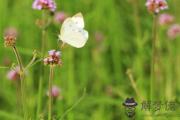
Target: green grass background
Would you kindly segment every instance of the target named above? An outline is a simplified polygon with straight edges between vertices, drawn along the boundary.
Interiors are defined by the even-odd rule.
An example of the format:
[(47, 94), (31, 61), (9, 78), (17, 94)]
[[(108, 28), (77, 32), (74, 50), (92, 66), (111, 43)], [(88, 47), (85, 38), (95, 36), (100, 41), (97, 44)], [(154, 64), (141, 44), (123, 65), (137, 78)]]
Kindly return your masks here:
[[(58, 85), (62, 90), (63, 99), (56, 102), (54, 108), (56, 115), (61, 116), (65, 111), (79, 100), (83, 96), (82, 100), (65, 116), (64, 120), (124, 120), (128, 119), (126, 115), (122, 104), (127, 97), (134, 97), (138, 104), (136, 111), (136, 116), (137, 120), (146, 120), (151, 119), (162, 120), (166, 120), (167, 116), (163, 115), (158, 117), (153, 116), (151, 117), (147, 116), (145, 112), (141, 110), (141, 104), (142, 100), (136, 94), (126, 73), (127, 69), (131, 69), (138, 89), (141, 95), (147, 100), (149, 100), (150, 67), (151, 59), (151, 53), (152, 15), (147, 12), (145, 5), (146, 0), (56, 0), (58, 6), (57, 11), (66, 11), (69, 15), (73, 15), (78, 12), (82, 12), (85, 18), (86, 28), (89, 32), (89, 39), (85, 47), (78, 49), (73, 48), (67, 45), (62, 52), (63, 67), (56, 67), (55, 71), (54, 84)], [(10, 26), (16, 27), (19, 32), (19, 36), (17, 40), (17, 46), (22, 56), (23, 62), (25, 65), (32, 57), (33, 50), (40, 50), (41, 36), (41, 30), (35, 24), (36, 19), (41, 18), (41, 11), (33, 10), (32, 5), (33, 0), (0, 0), (0, 65), (3, 66), (4, 58), (9, 58), (13, 63), (17, 63), (12, 49), (3, 47), (3, 33), (4, 29)], [(154, 85), (158, 90), (157, 100), (165, 101), (168, 100), (178, 101), (180, 98), (180, 38), (173, 41), (169, 40), (166, 33), (168, 27), (158, 27), (158, 50), (159, 54), (158, 61), (158, 83)], [(12, 83), (6, 79), (6, 74), (9, 69), (0, 69), (0, 120), (19, 120), (23, 118), (17, 114), (16, 101), (16, 91)], [(35, 120), (38, 94), (38, 73), (40, 69), (39, 63), (28, 70), (26, 77), (27, 85), (28, 112), (31, 116), (31, 120)], [(60, 25), (51, 24), (48, 28), (46, 38), (46, 51), (59, 48), (57, 43)], [(180, 0), (168, 0), (169, 10), (163, 11), (175, 15), (176, 23), (180, 23)], [(46, 92), (48, 88), (48, 75), (49, 69), (45, 66), (45, 78), (43, 81), (42, 116), (47, 116), (47, 99)], [(96, 31), (101, 31), (105, 37), (103, 41), (99, 42), (96, 41), (94, 35)], [(177, 109), (169, 119), (174, 120), (178, 120), (179, 109)], [(83, 95), (86, 88), (86, 95)]]

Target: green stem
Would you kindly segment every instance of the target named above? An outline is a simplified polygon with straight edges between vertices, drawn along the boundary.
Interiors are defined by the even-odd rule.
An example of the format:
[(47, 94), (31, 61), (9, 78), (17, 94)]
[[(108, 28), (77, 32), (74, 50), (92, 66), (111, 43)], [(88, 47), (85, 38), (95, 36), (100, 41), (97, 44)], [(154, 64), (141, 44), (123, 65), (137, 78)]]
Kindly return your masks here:
[[(38, 90), (38, 97), (37, 112), (36, 119), (39, 120), (39, 116), (41, 111), (42, 105), (42, 91), (43, 87), (41, 86), (43, 86), (44, 72), (43, 63), (41, 63), (40, 68), (40, 76)], [(46, 37), (45, 39), (46, 34), (46, 30), (44, 26), (42, 28), (42, 32), (41, 47), (41, 55), (42, 53), (41, 57), (44, 58), (45, 50), (45, 43)], [(45, 17), (45, 11), (43, 11), (42, 14), (42, 19), (44, 23)]]
[(48, 109), (48, 120), (52, 120), (52, 87), (53, 73), (53, 67), (51, 64), (50, 69), (49, 82), (49, 96)]
[[(140, 22), (139, 9), (139, 0), (135, 0), (131, 1), (133, 2), (134, 11), (134, 15), (135, 27), (137, 38), (140, 38), (141, 36), (141, 27)], [(138, 46), (141, 41), (140, 40), (136, 42), (138, 42), (138, 44)]]
[(17, 108), (17, 113), (20, 114), (21, 114), (22, 111), (18, 108), (21, 108), (22, 107), (21, 104), (22, 103), (21, 98), (21, 90), (20, 86), (21, 88), (19, 81), (15, 81), (16, 92), (16, 96)]
[(156, 85), (155, 82), (155, 70), (156, 56), (156, 45), (157, 31), (157, 15), (155, 14), (153, 19), (153, 23), (152, 36), (152, 58), (151, 63), (152, 61), (151, 66), (151, 78), (150, 87), (151, 99), (154, 99), (154, 95), (156, 91), (157, 92), (154, 88), (157, 88), (153, 86)]
[(21, 59), (19, 54), (15, 46), (14, 45), (13, 50), (14, 52), (19, 66), (20, 68), (20, 75), (24, 74), (23, 73), (23, 67)]
[(24, 114), (24, 118), (26, 118), (27, 113), (26, 115), (25, 103), (24, 88), (24, 83), (25, 85), (24, 80), (24, 70), (20, 55), (19, 54), (19, 53), (15, 46), (13, 46), (13, 50), (17, 60), (18, 64), (20, 68), (20, 74), (19, 72), (20, 76), (20, 80), (21, 94), (22, 107), (22, 111)]
[(44, 57), (45, 51), (45, 40), (46, 30), (44, 28), (42, 31), (42, 41), (41, 45), (43, 45), (41, 47), (42, 57)]
[[(143, 95), (142, 97), (142, 95), (137, 87), (136, 83), (133, 77), (132, 71), (129, 69), (127, 70), (127, 74), (131, 83), (131, 84), (137, 95), (141, 102), (142, 101), (145, 99)], [(152, 120), (152, 117), (150, 116), (147, 118), (145, 119), (149, 120)], [(150, 111), (146, 111), (147, 114), (150, 114)]]
[(131, 83), (132, 86), (137, 96), (141, 101), (145, 99), (144, 98), (141, 94), (138, 89), (135, 81), (133, 77), (132, 72), (129, 68), (127, 71), (127, 74)]
[(45, 51), (45, 43), (46, 37), (45, 39), (46, 33), (46, 27), (47, 27), (45, 23), (46, 21), (46, 12), (47, 11), (43, 10), (42, 15), (43, 26), (42, 27), (42, 34), (41, 47), (41, 51), (42, 57), (44, 57)]

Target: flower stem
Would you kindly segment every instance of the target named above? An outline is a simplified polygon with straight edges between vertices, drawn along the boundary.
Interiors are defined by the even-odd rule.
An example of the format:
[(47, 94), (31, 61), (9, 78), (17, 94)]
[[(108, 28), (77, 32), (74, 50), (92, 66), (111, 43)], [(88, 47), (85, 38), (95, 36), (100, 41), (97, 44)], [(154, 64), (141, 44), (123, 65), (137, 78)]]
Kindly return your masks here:
[[(40, 76), (38, 90), (38, 97), (37, 112), (36, 119), (39, 120), (39, 116), (41, 111), (42, 105), (42, 87), (44, 76), (44, 72), (43, 63), (41, 63), (40, 68)], [(42, 32), (41, 47), (41, 55), (42, 53), (41, 58), (44, 58), (45, 50), (45, 43), (46, 37), (45, 39), (46, 34), (46, 30), (44, 25), (42, 28)], [(45, 20), (45, 11), (43, 11), (42, 14), (42, 19), (44, 23)]]
[(128, 76), (132, 86), (137, 96), (141, 101), (145, 99), (144, 98), (141, 94), (137, 87), (136, 83), (133, 77), (131, 69), (128, 69), (126, 73), (127, 73)]
[(20, 68), (20, 75), (24, 74), (23, 73), (23, 67), (21, 59), (19, 54), (15, 46), (14, 45), (13, 50), (14, 52), (19, 66)]
[(21, 102), (22, 104), (21, 97), (21, 89), (20, 82), (19, 81), (15, 81), (16, 92), (16, 96), (17, 108), (17, 113), (20, 114), (22, 113), (21, 109), (18, 109), (22, 107)]
[(24, 90), (25, 92), (24, 87), (24, 83), (25, 85), (24, 80), (24, 70), (20, 55), (19, 54), (19, 53), (15, 46), (12, 47), (17, 60), (18, 64), (20, 68), (20, 74), (19, 72), (20, 76), (20, 84), (21, 90), (20, 88), (21, 92), (21, 96), (22, 106), (22, 111), (24, 115), (25, 119), (26, 117), (27, 113), (26, 115), (25, 105), (25, 101)]
[[(142, 96), (142, 95), (137, 87), (136, 83), (133, 76), (131, 69), (128, 69), (126, 73), (127, 73), (128, 76), (132, 86), (136, 93), (138, 98), (139, 98), (140, 102), (141, 101), (145, 100), (144, 96)], [(149, 120), (152, 120), (152, 117), (150, 116), (147, 118), (145, 119)], [(149, 116), (151, 114), (150, 111), (146, 111), (146, 112)]]
[(48, 109), (48, 120), (51, 120), (52, 118), (52, 91), (51, 93), (52, 89), (52, 83), (54, 71), (53, 72), (53, 67), (51, 64), (50, 68), (49, 81), (49, 96)]
[(157, 88), (153, 86), (157, 84), (154, 83), (156, 82), (155, 77), (155, 70), (156, 58), (156, 54), (157, 50), (156, 52), (156, 46), (157, 32), (157, 17), (156, 13), (153, 17), (153, 21), (152, 36), (152, 53), (151, 68), (151, 75), (150, 86), (151, 100), (153, 100), (155, 96), (155, 92), (157, 92), (155, 89)]

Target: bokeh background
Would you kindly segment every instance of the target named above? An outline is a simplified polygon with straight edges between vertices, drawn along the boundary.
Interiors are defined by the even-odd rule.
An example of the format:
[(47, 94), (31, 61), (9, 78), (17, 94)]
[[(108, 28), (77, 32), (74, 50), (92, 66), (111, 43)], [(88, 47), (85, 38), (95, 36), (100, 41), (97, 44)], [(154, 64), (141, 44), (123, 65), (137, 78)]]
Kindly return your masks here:
[[(64, 112), (71, 108), (69, 112), (65, 115), (64, 119), (69, 120), (124, 120), (128, 119), (125, 113), (125, 109), (122, 104), (127, 97), (134, 97), (138, 104), (136, 108), (136, 118), (139, 120), (146, 120), (150, 119), (165, 120), (168, 116), (148, 116), (146, 111), (141, 110), (142, 98), (149, 101), (151, 54), (152, 28), (153, 16), (147, 10), (145, 6), (146, 0), (60, 0), (56, 0), (57, 6), (57, 11), (62, 11), (71, 16), (79, 12), (83, 13), (85, 21), (85, 27), (89, 33), (89, 39), (85, 47), (78, 49), (66, 45), (62, 52), (62, 56), (63, 66), (55, 68), (54, 84), (60, 87), (63, 98), (56, 101), (54, 107), (54, 111), (57, 116), (64, 115)], [(6, 75), (13, 63), (17, 64), (12, 49), (4, 47), (3, 38), (4, 30), (9, 27), (13, 27), (17, 29), (18, 33), (17, 43), (17, 47), (20, 52), (24, 64), (26, 65), (32, 58), (34, 50), (40, 51), (41, 41), (41, 31), (36, 24), (36, 20), (41, 18), (42, 11), (33, 10), (32, 7), (33, 0), (1, 0), (0, 9), (0, 66), (5, 66), (9, 68), (0, 68), (0, 120), (20, 120), (23, 118), (17, 114), (16, 97), (16, 89), (12, 81), (8, 80)], [(177, 103), (180, 98), (180, 37), (173, 40), (167, 37), (167, 31), (170, 26), (158, 26), (157, 67), (157, 81), (154, 86), (158, 93), (157, 100), (162, 101), (176, 101)], [(28, 70), (26, 74), (28, 107), (28, 112), (31, 116), (31, 119), (34, 120), (36, 116), (38, 93), (40, 62), (38, 62)], [(52, 22), (47, 30), (46, 39), (46, 51), (53, 49), (59, 49), (58, 36), (61, 24), (56, 24)], [(174, 24), (180, 24), (180, 0), (168, 0), (169, 9), (162, 12), (172, 14), (175, 18)], [(40, 116), (44, 119), (47, 114), (47, 98), (46, 94), (48, 87), (48, 80), (49, 68), (45, 66), (45, 78), (43, 81), (43, 86), (42, 107)], [(178, 120), (179, 108), (174, 111), (162, 111), (159, 113), (174, 113), (168, 119)], [(137, 94), (130, 79), (134, 79), (139, 96)], [(53, 16), (48, 17), (53, 19)], [(7, 61), (10, 64), (6, 65)], [(127, 75), (127, 69), (129, 71)]]

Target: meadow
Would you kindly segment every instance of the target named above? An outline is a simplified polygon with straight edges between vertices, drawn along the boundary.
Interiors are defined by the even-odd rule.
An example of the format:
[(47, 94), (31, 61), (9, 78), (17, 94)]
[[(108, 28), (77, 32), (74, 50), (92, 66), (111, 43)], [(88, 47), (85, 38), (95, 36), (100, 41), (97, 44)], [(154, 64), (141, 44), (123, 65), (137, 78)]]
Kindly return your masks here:
[[(135, 115), (135, 120), (179, 120), (180, 116), (180, 29), (177, 36), (168, 35), (169, 29), (174, 25), (180, 25), (180, 0), (167, 0), (169, 8), (160, 12), (155, 19), (153, 14), (148, 11), (146, 5), (146, 0), (55, 0), (57, 7), (56, 11), (60, 11), (70, 17), (80, 12), (84, 15), (85, 27), (89, 34), (88, 40), (84, 47), (80, 48), (74, 48), (66, 43), (62, 49), (62, 41), (58, 41), (62, 22), (58, 23), (54, 19), (56, 14), (48, 11), (44, 16), (42, 10), (36, 10), (32, 8), (33, 0), (0, 0), (0, 94), (0, 120), (48, 120), (48, 104), (49, 99), (47, 94), (49, 86), (49, 66), (43, 64), (44, 57), (48, 56), (48, 51), (53, 49), (61, 51), (61, 57), (62, 65), (54, 67), (53, 84), (59, 88), (59, 92), (58, 97), (54, 98), (52, 105), (52, 120), (126, 120), (134, 118), (128, 118), (126, 109), (123, 104), (127, 98), (133, 98), (137, 103)], [(29, 65), (24, 71), (24, 88), (20, 88), (18, 80), (9, 80), (7, 76), (8, 72), (14, 69), (18, 64), (12, 48), (4, 46), (4, 39), (5, 31), (9, 28), (17, 33), (16, 44), (15, 45), (21, 57), (22, 62), (24, 66)], [(169, 23), (165, 25), (159, 23), (159, 19), (160, 15), (165, 13), (173, 16), (173, 20)], [(41, 26), (43, 23), (43, 18), (50, 22), (46, 28), (42, 30)], [(153, 49), (153, 35), (156, 36), (155, 45)], [(23, 90), (24, 96), (22, 97), (19, 96), (19, 91)], [(44, 51), (42, 54), (42, 39), (44, 39)], [(151, 102), (151, 109), (147, 104), (144, 106), (144, 102)], [(155, 30), (152, 25), (157, 22)], [(32, 59), (32, 63), (28, 64)], [(154, 66), (154, 72), (152, 69)], [(156, 108), (152, 108), (154, 105)]]

